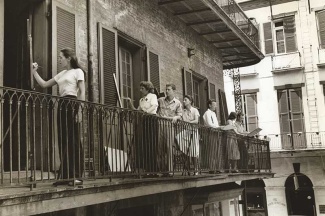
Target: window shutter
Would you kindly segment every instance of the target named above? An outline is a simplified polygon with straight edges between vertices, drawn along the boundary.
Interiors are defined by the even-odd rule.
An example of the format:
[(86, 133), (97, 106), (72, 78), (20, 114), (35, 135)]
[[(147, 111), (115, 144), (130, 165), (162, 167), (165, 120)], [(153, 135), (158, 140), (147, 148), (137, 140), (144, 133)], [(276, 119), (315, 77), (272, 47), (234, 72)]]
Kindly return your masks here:
[(156, 89), (157, 89), (158, 93), (160, 93), (160, 80), (159, 63), (159, 59), (158, 55), (153, 53), (149, 51), (148, 59), (149, 67), (149, 76), (150, 80)]
[(318, 27), (319, 35), (319, 39), (320, 47), (323, 49), (325, 49), (325, 10), (323, 10), (318, 12), (317, 13)]
[(272, 27), (271, 22), (268, 22), (263, 24), (264, 36), (265, 53), (265, 54), (269, 54), (274, 52), (273, 49), (273, 44), (272, 31)]
[(221, 115), (220, 121), (221, 125), (226, 125), (228, 114), (227, 104), (226, 99), (225, 92), (223, 90), (219, 89), (218, 91), (219, 97), (219, 101), (220, 117)]
[(246, 107), (247, 125), (248, 128), (247, 129), (248, 131), (252, 131), (258, 127), (258, 123), (257, 106), (257, 100), (256, 93), (254, 94), (249, 94), (245, 95)]
[[(75, 22), (75, 14), (69, 12), (59, 7), (58, 6), (56, 10), (57, 12), (56, 19), (57, 25), (57, 50), (58, 52), (64, 48), (71, 48), (75, 50), (76, 50), (76, 43)], [(63, 69), (59, 62), (59, 58), (57, 58), (57, 73), (62, 71)]]
[(183, 81), (184, 91), (184, 95), (191, 95), (193, 98), (193, 81), (192, 72), (183, 68)]
[(293, 132), (295, 133), (298, 132), (302, 132), (304, 131), (303, 126), (303, 114), (301, 96), (301, 89), (292, 89), (290, 90), (289, 91), (290, 99), (291, 115)]
[(118, 78), (117, 71), (117, 33), (104, 28), (99, 24), (98, 28), (100, 32), (99, 34), (101, 38), (100, 38), (99, 42), (101, 43), (100, 46), (101, 52), (100, 50), (101, 70), (101, 102), (106, 105), (117, 106), (117, 91), (113, 75), (114, 73)]
[(209, 99), (211, 99), (216, 100), (216, 94), (215, 85), (213, 83), (209, 83)]
[(296, 33), (295, 20), (294, 16), (289, 16), (291, 17), (285, 17), (283, 20), (284, 30), (285, 36), (286, 50), (287, 54), (289, 52), (293, 52), (297, 51), (296, 40)]
[(279, 108), (280, 120), (281, 133), (285, 133), (284, 134), (290, 133), (290, 128), (289, 111), (288, 102), (287, 91), (285, 90), (282, 90), (278, 91), (278, 104)]

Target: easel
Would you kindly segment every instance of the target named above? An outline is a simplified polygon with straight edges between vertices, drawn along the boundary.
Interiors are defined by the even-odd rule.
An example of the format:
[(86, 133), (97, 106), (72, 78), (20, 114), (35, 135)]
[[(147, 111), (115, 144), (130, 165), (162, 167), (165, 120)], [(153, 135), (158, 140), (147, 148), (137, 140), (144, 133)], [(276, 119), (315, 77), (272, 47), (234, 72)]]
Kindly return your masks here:
[[(113, 73), (113, 77), (115, 86), (115, 91), (116, 89), (118, 103), (119, 107), (123, 108), (123, 105), (117, 82), (116, 75), (117, 74)], [(129, 139), (126, 139), (127, 143), (127, 155), (130, 155), (131, 147)], [(123, 170), (126, 171), (129, 165), (129, 158), (127, 158), (125, 165)], [(127, 125), (123, 122), (122, 129), (123, 127), (127, 136)], [(110, 130), (110, 132), (108, 136), (108, 139), (109, 141), (112, 135), (112, 130)], [(113, 169), (111, 169), (109, 164), (108, 162), (109, 160), (107, 161), (108, 165), (108, 170), (112, 170), (113, 172)], [(106, 153), (107, 154), (108, 154), (108, 149)], [(124, 157), (124, 156), (123, 154), (122, 157)], [(106, 156), (110, 157), (109, 156), (109, 155)], [(123, 158), (123, 162), (124, 160), (124, 158)], [(121, 169), (120, 171), (122, 171)], [(115, 153), (116, 155), (116, 152)]]

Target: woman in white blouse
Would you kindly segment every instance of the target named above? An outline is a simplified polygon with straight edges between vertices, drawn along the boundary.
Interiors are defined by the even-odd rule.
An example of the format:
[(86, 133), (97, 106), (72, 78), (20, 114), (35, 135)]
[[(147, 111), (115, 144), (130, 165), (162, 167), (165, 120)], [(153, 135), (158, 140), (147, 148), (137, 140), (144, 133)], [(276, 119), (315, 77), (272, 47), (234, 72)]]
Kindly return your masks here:
[[(154, 88), (153, 84), (149, 81), (141, 81), (140, 84), (140, 91), (142, 95), (142, 97), (139, 101), (138, 111), (139, 110), (149, 114), (157, 114), (158, 102), (157, 96), (152, 92), (154, 92)], [(136, 109), (133, 104), (131, 99), (129, 98), (124, 98), (129, 101), (129, 103), (132, 109)]]
[[(62, 71), (48, 81), (43, 80), (37, 72), (38, 67), (38, 63), (33, 63), (33, 74), (38, 84), (43, 88), (51, 87), (58, 84), (59, 88), (59, 96), (64, 97), (59, 101), (58, 116), (58, 138), (59, 152), (61, 163), (58, 176), (66, 181), (57, 182), (53, 185), (65, 184), (74, 185), (78, 185), (82, 184), (82, 180), (74, 178), (81, 178), (83, 171), (83, 152), (79, 134), (78, 125), (82, 117), (78, 102), (70, 99), (85, 100), (85, 78), (84, 73), (79, 64), (74, 49), (66, 48), (60, 51), (59, 58), (59, 62), (65, 70)], [(67, 181), (69, 179), (76, 179), (73, 181)]]
[(200, 115), (198, 109), (192, 106), (193, 102), (193, 98), (189, 95), (185, 95), (183, 100), (184, 106), (182, 117), (182, 120), (189, 123), (193, 123), (191, 125), (190, 125), (186, 124), (182, 129), (181, 127), (181, 131), (176, 137), (177, 141), (181, 151), (186, 154), (189, 158), (189, 165), (187, 168), (189, 169), (192, 164), (194, 167), (194, 175), (197, 175), (198, 166), (199, 148), (199, 139), (198, 128), (194, 125), (192, 125), (193, 124), (198, 124)]
[[(137, 124), (135, 128), (135, 146), (136, 156), (135, 165), (140, 173), (148, 172), (152, 173), (158, 171), (156, 160), (157, 160), (157, 124), (158, 124), (156, 116), (158, 106), (158, 102), (157, 97), (154, 93), (154, 87), (152, 83), (148, 81), (140, 81), (140, 90), (142, 97), (139, 101), (139, 105), (137, 110), (145, 112), (136, 114), (136, 118)], [(132, 103), (130, 98), (126, 98), (129, 102), (131, 108), (136, 109)]]

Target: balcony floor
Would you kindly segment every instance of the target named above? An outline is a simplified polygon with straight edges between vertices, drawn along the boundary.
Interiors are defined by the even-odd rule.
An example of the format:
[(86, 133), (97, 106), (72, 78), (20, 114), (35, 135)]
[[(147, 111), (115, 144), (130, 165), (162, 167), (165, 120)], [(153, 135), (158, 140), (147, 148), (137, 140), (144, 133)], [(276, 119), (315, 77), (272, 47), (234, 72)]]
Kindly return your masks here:
[[(130, 198), (186, 189), (191, 188), (202, 187), (238, 181), (260, 178), (271, 178), (275, 174), (267, 172), (254, 172), (250, 173), (238, 173), (230, 174), (226, 173), (216, 174), (203, 174), (196, 176), (182, 176), (178, 173), (173, 177), (141, 178), (130, 178), (126, 179), (118, 178), (107, 179), (85, 180), (82, 186), (73, 187), (65, 185), (56, 187), (52, 186), (52, 182), (37, 183), (36, 188), (31, 189), (28, 185), (7, 186), (0, 189), (0, 210), (3, 216), (8, 215), (37, 214), (79, 207)], [(96, 199), (93, 198), (96, 192)]]

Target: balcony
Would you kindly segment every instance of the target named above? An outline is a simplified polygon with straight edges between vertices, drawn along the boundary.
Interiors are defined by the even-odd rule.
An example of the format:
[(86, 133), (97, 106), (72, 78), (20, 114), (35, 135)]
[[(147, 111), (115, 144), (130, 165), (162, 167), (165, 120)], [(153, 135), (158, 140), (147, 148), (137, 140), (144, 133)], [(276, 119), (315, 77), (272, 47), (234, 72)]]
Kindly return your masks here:
[(282, 134), (272, 134), (265, 136), (261, 136), (260, 139), (268, 140), (270, 143), (270, 147), (271, 151), (293, 151), (308, 150), (321, 149), (325, 149), (325, 132), (300, 132), (302, 133)]
[(325, 49), (320, 49), (319, 47), (318, 52), (318, 61), (317, 66), (320, 67), (325, 67)]
[(224, 69), (229, 69), (237, 67), (242, 67), (252, 65), (258, 63), (264, 56), (259, 49), (259, 40), (258, 29), (253, 22), (253, 19), (248, 18), (237, 3), (233, 0), (158, 0), (158, 4), (182, 21), (219, 50), (222, 56), (223, 66)]
[[(152, 115), (147, 115), (141, 112), (124, 109), (70, 99), (16, 89), (2, 87), (0, 114), (1, 112), (1, 160), (0, 181), (1, 185), (26, 184), (54, 181), (59, 176), (62, 180), (75, 179), (78, 173), (82, 173), (77, 178), (86, 179), (133, 177), (139, 177), (150, 174), (170, 173), (174, 176), (185, 175), (189, 172), (203, 174), (212, 170), (227, 170), (227, 140), (236, 139), (245, 144), (241, 147), (242, 151), (247, 151), (246, 156), (253, 158), (249, 164), (245, 161), (240, 161), (239, 166), (244, 171), (250, 170), (270, 172), (269, 145), (267, 141), (240, 136), (230, 132), (208, 128), (201, 125), (194, 125), (183, 122), (174, 125), (168, 120)], [(81, 144), (73, 147), (74, 151), (67, 149), (62, 143), (76, 142), (76, 139)], [(78, 109), (81, 114), (79, 120), (69, 117), (68, 113), (77, 113)], [(77, 132), (79, 136), (73, 137), (74, 141), (68, 139)], [(58, 127), (58, 122), (65, 122), (64, 126)], [(174, 145), (173, 141), (175, 137), (179, 145)], [(60, 164), (64, 167), (69, 170), (60, 169)]]
[[(43, 202), (51, 203), (46, 211), (62, 210), (69, 207), (60, 204), (68, 201), (72, 196), (74, 200), (73, 207), (84, 206), (84, 197), (93, 201), (88, 205), (98, 203), (183, 189), (229, 183), (241, 180), (272, 177), (271, 168), (269, 142), (262, 140), (241, 136), (231, 132), (213, 129), (202, 126), (181, 122), (174, 124), (170, 121), (153, 115), (148, 115), (141, 112), (114, 107), (12, 88), (1, 87), (0, 122), (0, 135), (1, 139), (0, 148), (0, 168), (1, 208), (6, 210), (8, 216), (18, 203), (20, 212), (26, 210), (31, 200), (39, 207), (32, 208), (34, 212), (23, 212), (27, 214), (44, 213)], [(238, 162), (239, 173), (230, 173), (227, 161), (229, 141), (237, 139), (241, 158)], [(64, 183), (76, 179), (84, 180), (82, 186), (75, 185), (53, 186), (54, 182)], [(96, 192), (96, 200), (92, 199)], [(173, 144), (176, 137), (177, 144)]]
[(272, 72), (275, 73), (286, 72), (291, 71), (295, 71), (302, 70), (303, 68), (301, 61), (301, 54), (298, 52), (294, 52), (296, 53), (287, 53), (279, 55), (276, 55), (271, 57), (272, 61)]
[(252, 66), (243, 67), (239, 68), (240, 76), (245, 77), (249, 76), (253, 76), (257, 75), (257, 72), (256, 65), (252, 65)]

